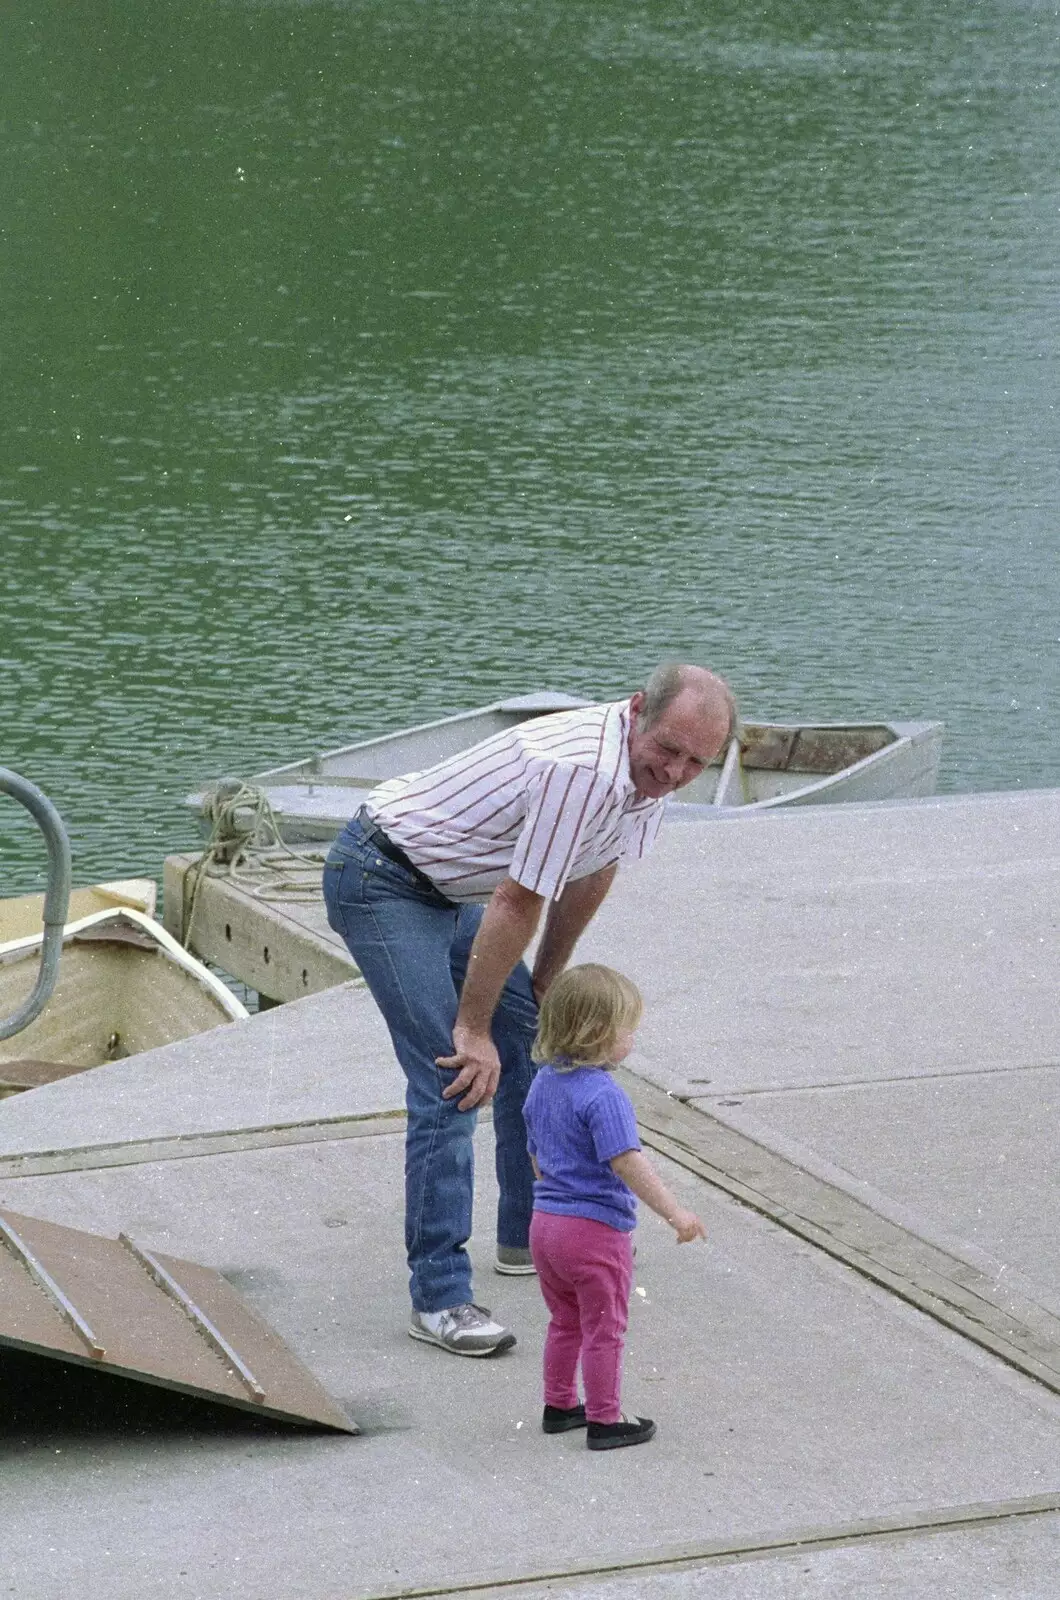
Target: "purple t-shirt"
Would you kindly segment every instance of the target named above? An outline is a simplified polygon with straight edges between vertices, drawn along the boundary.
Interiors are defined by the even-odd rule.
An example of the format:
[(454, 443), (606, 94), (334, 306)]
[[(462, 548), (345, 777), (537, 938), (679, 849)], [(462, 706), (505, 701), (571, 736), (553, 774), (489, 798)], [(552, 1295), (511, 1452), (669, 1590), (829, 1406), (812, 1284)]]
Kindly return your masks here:
[(524, 1106), (529, 1152), (535, 1157), (543, 1177), (534, 1184), (534, 1209), (595, 1220), (622, 1231), (632, 1231), (636, 1223), (636, 1200), (631, 1190), (613, 1171), (608, 1163), (615, 1156), (640, 1149), (635, 1112), (630, 1099), (605, 1068), (586, 1066), (558, 1072), (552, 1063), (543, 1063), (535, 1076)]

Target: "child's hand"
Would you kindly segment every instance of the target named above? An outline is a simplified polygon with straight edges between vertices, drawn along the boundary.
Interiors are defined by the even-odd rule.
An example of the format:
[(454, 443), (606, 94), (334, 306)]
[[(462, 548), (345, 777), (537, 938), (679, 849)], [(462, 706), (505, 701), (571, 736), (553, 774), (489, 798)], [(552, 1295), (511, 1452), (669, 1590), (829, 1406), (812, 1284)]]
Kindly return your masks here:
[(677, 1242), (681, 1244), (693, 1241), (697, 1238), (706, 1239), (706, 1229), (704, 1224), (698, 1216), (689, 1210), (680, 1209), (670, 1218), (677, 1235)]

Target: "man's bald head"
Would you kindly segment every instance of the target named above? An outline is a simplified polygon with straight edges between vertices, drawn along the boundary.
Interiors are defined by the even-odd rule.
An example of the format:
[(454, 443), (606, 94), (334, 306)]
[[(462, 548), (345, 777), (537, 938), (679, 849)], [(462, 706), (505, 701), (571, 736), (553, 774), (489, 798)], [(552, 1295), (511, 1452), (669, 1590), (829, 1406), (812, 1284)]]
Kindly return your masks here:
[(721, 677), (705, 668), (689, 664), (668, 663), (656, 668), (643, 691), (633, 695), (630, 706), (635, 718), (629, 736), (630, 772), (639, 794), (659, 799), (694, 780), (736, 734), (737, 710), (733, 692)]
[(708, 669), (693, 664), (665, 663), (655, 669), (642, 692), (643, 697), (638, 719), (640, 731), (647, 731), (680, 694), (697, 703), (708, 715), (715, 715), (720, 707), (724, 708), (730, 737), (735, 733), (737, 718), (735, 698), (726, 681)]

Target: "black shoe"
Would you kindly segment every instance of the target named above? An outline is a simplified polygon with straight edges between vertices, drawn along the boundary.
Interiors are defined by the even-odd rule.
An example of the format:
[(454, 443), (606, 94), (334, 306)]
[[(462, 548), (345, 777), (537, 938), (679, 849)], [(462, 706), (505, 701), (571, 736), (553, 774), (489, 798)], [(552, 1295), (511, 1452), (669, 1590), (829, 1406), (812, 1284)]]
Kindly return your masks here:
[(572, 1408), (562, 1408), (545, 1404), (541, 1429), (548, 1434), (555, 1434), (586, 1426), (587, 1421), (584, 1405), (578, 1405)]
[(630, 1419), (623, 1416), (621, 1420), (615, 1423), (588, 1422), (587, 1445), (590, 1450), (603, 1450), (619, 1448), (646, 1442), (654, 1436), (657, 1429), (653, 1420), (641, 1417)]

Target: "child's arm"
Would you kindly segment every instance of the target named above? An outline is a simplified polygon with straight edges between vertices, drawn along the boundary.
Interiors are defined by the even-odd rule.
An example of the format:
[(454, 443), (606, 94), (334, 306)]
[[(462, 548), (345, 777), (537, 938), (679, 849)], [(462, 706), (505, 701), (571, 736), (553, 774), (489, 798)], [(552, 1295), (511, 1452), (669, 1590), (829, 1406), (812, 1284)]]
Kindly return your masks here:
[(542, 1175), (536, 1156), (531, 1152), (530, 1158), (535, 1179), (541, 1181)]
[(657, 1174), (649, 1161), (640, 1151), (630, 1150), (610, 1160), (611, 1170), (646, 1204), (675, 1229), (679, 1243), (690, 1242), (697, 1238), (706, 1238), (706, 1228), (696, 1214), (682, 1207)]

